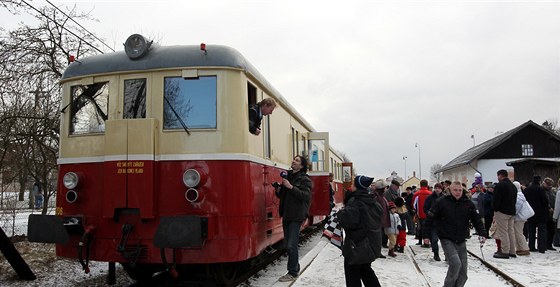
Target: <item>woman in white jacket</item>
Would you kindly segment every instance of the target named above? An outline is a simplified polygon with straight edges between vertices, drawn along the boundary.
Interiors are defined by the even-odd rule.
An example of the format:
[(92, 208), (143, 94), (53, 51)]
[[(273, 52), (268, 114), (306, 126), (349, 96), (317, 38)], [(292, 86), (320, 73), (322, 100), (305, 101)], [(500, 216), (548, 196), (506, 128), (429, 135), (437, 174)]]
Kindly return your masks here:
[(534, 215), (534, 211), (528, 210), (528, 202), (526, 205), (526, 198), (522, 192), (520, 183), (516, 181), (513, 182), (517, 189), (516, 214), (514, 220), (514, 229), (516, 245), (516, 255), (523, 256), (530, 255), (530, 253), (527, 241), (523, 233), (523, 228), (527, 220), (530, 216)]

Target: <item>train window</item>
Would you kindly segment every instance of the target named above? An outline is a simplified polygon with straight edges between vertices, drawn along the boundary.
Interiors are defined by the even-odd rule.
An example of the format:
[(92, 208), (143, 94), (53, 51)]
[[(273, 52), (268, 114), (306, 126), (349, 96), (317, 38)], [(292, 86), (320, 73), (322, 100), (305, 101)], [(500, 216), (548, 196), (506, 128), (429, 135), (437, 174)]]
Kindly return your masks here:
[(123, 118), (126, 119), (146, 118), (146, 79), (144, 78), (142, 79), (132, 79), (124, 81), (124, 111)]
[(105, 122), (107, 118), (109, 92), (108, 89), (108, 82), (104, 82), (102, 83), (96, 83), (89, 85), (79, 85), (71, 87), (71, 98), (70, 109), (71, 113), (70, 130), (70, 134), (77, 134), (100, 133), (104, 132), (105, 128)]
[(216, 76), (203, 76), (196, 78), (166, 77), (164, 81), (164, 123), (163, 125), (165, 129), (184, 129), (182, 122), (190, 129), (216, 128), (217, 116), (217, 81)]

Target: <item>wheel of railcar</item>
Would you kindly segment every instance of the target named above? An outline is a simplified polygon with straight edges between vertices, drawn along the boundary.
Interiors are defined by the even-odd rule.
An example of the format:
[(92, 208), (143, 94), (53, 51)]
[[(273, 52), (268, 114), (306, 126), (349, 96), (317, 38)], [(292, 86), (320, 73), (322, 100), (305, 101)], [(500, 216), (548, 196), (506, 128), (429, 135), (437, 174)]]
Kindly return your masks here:
[(223, 263), (219, 264), (214, 265), (214, 274), (216, 282), (219, 286), (233, 286), (234, 283), (238, 273), (238, 267), (236, 264), (232, 263)]
[(136, 264), (122, 263), (120, 264), (124, 267), (123, 268), (130, 278), (139, 282), (143, 282), (147, 281), (151, 279), (154, 273), (160, 271), (158, 267), (156, 265), (148, 264)]

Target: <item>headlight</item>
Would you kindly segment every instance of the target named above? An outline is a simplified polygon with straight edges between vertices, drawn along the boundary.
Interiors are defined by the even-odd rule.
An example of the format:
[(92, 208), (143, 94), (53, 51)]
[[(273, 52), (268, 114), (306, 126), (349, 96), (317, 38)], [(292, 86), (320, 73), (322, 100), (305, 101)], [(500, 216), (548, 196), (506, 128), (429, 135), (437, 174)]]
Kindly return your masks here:
[(130, 59), (138, 59), (142, 57), (147, 54), (153, 41), (149, 41), (141, 35), (137, 34), (132, 34), (134, 35), (129, 36), (126, 41), (124, 45), (125, 47), (125, 51), (127, 55)]
[(200, 174), (197, 170), (193, 169), (189, 169), (185, 171), (183, 177), (183, 181), (186, 186), (190, 188), (196, 187), (200, 182), (201, 178)]
[(79, 182), (79, 177), (77, 173), (73, 172), (69, 172), (65, 174), (63, 178), (63, 182), (64, 186), (68, 189), (73, 189), (77, 187)]

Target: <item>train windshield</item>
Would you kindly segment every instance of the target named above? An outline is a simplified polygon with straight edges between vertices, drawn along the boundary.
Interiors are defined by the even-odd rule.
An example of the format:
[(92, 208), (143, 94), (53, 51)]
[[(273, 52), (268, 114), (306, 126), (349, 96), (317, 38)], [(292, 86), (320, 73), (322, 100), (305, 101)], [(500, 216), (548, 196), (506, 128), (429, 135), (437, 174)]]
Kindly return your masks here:
[(132, 79), (124, 81), (124, 110), (123, 119), (129, 119), (146, 118), (146, 79), (144, 78), (142, 79)]
[(104, 82), (102, 83), (96, 83), (89, 85), (79, 85), (71, 87), (71, 98), (70, 109), (71, 113), (70, 134), (104, 133), (105, 127), (105, 121), (107, 120), (108, 100), (109, 96), (108, 87), (108, 82)]
[(217, 116), (217, 97), (216, 76), (203, 76), (196, 78), (166, 77), (164, 83), (164, 95), (165, 99), (164, 110), (164, 123), (163, 125), (165, 129), (181, 129), (185, 128), (180, 122), (185, 122), (189, 129), (212, 129), (216, 128)]

